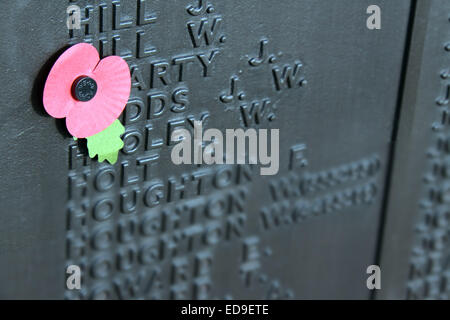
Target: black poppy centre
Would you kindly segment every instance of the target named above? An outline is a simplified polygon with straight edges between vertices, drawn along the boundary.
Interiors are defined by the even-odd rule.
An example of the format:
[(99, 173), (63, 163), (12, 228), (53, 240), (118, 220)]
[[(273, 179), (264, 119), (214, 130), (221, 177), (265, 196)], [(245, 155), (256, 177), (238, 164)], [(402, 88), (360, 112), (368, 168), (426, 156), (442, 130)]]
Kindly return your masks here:
[(72, 88), (72, 93), (75, 99), (79, 101), (85, 102), (90, 100), (96, 95), (97, 89), (97, 84), (95, 80), (89, 77), (85, 76), (79, 78), (74, 81)]

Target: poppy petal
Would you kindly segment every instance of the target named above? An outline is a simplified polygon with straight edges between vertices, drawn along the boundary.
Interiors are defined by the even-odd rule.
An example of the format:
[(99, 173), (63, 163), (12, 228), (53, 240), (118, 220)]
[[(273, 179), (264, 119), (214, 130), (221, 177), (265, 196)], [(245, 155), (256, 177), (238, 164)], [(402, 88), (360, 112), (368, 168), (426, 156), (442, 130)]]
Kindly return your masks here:
[(80, 43), (71, 47), (60, 56), (52, 68), (47, 78), (44, 89), (43, 98), (44, 107), (48, 114), (55, 118), (64, 118), (69, 112), (73, 108), (79, 103), (72, 96), (71, 91), (74, 80), (80, 76), (86, 75), (87, 76), (91, 74), (99, 62), (99, 56), (96, 48), (89, 44), (85, 43)]
[(80, 138), (84, 138), (92, 136), (108, 128), (120, 115), (127, 104), (131, 89), (131, 78), (128, 64), (121, 58), (117, 56), (109, 56), (100, 61), (91, 76), (97, 83), (98, 88), (95, 97), (90, 101), (80, 103), (75, 107), (70, 110), (66, 120), (66, 125), (70, 133), (74, 136)]

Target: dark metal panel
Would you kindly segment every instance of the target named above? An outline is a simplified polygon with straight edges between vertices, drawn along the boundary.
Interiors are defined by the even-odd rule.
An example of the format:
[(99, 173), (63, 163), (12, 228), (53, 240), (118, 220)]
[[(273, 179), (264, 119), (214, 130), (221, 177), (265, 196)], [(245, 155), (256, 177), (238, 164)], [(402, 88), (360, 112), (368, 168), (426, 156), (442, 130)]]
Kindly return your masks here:
[(64, 123), (58, 122), (46, 115), (42, 105), (42, 92), (45, 79), (60, 50), (67, 44), (67, 32), (64, 28), (66, 3), (53, 1), (51, 6), (41, 1), (1, 1), (0, 6), (0, 60), (2, 76), (0, 80), (0, 122), (1, 134), (0, 147), (2, 151), (0, 158), (0, 298), (63, 298), (62, 293), (65, 275), (59, 271), (64, 263), (64, 243), (65, 239), (64, 222), (66, 196), (67, 148), (67, 137), (62, 135), (60, 129), (64, 128)]
[(450, 29), (450, 3), (446, 1), (418, 1), (410, 51), (407, 74), (395, 151), (395, 157), (381, 255), (383, 282), (383, 288), (377, 297), (394, 299), (415, 298), (448, 299), (449, 288), (448, 241), (448, 176), (447, 172), (448, 160), (448, 73)]

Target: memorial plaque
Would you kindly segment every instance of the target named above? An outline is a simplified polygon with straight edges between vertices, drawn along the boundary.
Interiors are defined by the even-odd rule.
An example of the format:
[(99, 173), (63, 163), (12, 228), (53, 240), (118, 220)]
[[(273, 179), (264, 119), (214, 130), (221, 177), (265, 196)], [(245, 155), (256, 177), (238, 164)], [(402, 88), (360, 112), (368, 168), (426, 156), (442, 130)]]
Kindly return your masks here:
[[(423, 1), (353, 0), (293, 1), (253, 0), (165, 0), (19, 1), (0, 3), (1, 46), (0, 119), (2, 153), (0, 167), (0, 298), (77, 299), (296, 299), (445, 298), (449, 291), (445, 252), (448, 248), (446, 180), (448, 73), (450, 30), (450, 5), (444, 1)], [(131, 93), (126, 107), (119, 119), (125, 127), (124, 145), (115, 164), (89, 158), (85, 139), (74, 140), (65, 127), (65, 119), (54, 119), (46, 113), (42, 100), (45, 81), (57, 58), (68, 48), (82, 42), (95, 46), (101, 58), (113, 55), (122, 57), (130, 67)], [(195, 125), (200, 122), (205, 129), (279, 130), (279, 164), (271, 174), (262, 174), (265, 164), (175, 164), (171, 156), (176, 145), (171, 134), (182, 128), (195, 135)], [(367, 267), (381, 263), (382, 287), (376, 294), (367, 287)], [(66, 283), (73, 265), (81, 270), (81, 289), (69, 288)], [(370, 28), (369, 21), (373, 4), (381, 9), (381, 27)], [(269, 150), (277, 151), (273, 138)]]

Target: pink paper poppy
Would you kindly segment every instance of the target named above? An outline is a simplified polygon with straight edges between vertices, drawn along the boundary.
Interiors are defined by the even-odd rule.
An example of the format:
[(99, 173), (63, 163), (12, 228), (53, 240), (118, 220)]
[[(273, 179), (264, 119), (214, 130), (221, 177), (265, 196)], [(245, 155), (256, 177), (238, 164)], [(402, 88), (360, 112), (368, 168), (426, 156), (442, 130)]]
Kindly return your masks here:
[(73, 46), (64, 52), (58, 59), (52, 68), (45, 84), (43, 96), (43, 101), (46, 111), (54, 118), (66, 118), (66, 125), (68, 130), (74, 137), (83, 138), (92, 136), (106, 129), (119, 117), (127, 103), (131, 88), (131, 78), (128, 65), (123, 59), (117, 56), (110, 56), (100, 60), (99, 55), (95, 47), (86, 43), (81, 43)]

